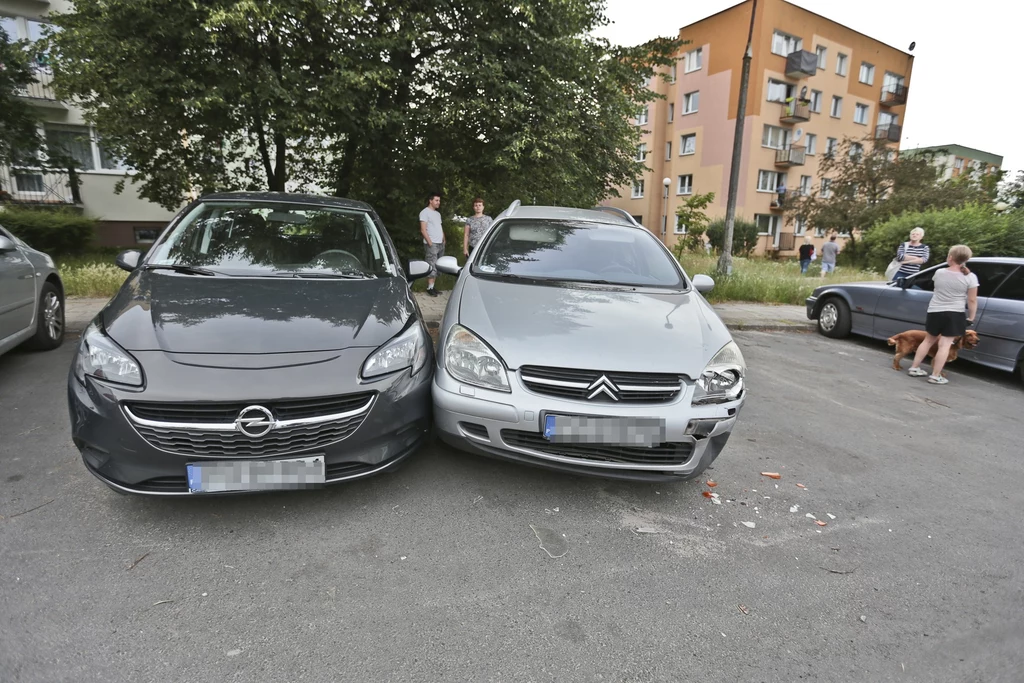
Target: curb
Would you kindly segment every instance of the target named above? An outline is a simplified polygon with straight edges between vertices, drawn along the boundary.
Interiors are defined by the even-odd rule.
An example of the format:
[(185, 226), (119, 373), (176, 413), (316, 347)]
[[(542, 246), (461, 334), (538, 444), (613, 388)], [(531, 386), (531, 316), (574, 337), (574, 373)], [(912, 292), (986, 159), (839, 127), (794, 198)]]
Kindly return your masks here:
[(774, 332), (815, 332), (816, 326), (812, 321), (806, 324), (800, 323), (775, 323), (745, 322), (733, 322), (723, 321), (727, 328), (733, 331), (751, 331)]

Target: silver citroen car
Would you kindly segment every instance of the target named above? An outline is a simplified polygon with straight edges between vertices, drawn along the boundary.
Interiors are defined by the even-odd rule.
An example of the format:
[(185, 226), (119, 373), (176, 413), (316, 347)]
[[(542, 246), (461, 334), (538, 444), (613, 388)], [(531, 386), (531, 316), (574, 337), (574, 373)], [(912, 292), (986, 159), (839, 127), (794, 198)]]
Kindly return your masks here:
[(702, 295), (715, 285), (705, 274), (690, 278), (665, 246), (626, 212), (608, 207), (585, 209), (520, 205), (518, 200), (500, 214), (464, 268), (452, 256), (438, 259), (438, 270), (458, 276), (442, 322), (432, 390), (436, 433), (445, 443), (470, 452), (573, 473), (645, 481), (695, 479), (716, 459), (728, 440), (745, 399), (746, 361), (731, 335)]

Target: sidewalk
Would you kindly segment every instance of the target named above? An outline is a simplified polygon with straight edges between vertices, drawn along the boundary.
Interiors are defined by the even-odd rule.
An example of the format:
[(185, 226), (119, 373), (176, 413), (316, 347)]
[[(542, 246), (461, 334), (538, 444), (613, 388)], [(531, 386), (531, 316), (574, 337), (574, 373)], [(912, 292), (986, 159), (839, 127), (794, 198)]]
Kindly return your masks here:
[[(771, 305), (729, 302), (714, 305), (715, 311), (730, 330), (795, 331), (809, 331), (815, 328), (815, 321), (808, 320), (803, 306), (781, 305)], [(106, 299), (86, 298), (71, 298), (66, 301), (66, 324), (69, 332), (81, 332), (107, 301)], [(414, 295), (429, 328), (435, 329), (442, 319), (448, 299), (449, 292), (442, 292), (436, 297), (431, 297), (418, 291)]]

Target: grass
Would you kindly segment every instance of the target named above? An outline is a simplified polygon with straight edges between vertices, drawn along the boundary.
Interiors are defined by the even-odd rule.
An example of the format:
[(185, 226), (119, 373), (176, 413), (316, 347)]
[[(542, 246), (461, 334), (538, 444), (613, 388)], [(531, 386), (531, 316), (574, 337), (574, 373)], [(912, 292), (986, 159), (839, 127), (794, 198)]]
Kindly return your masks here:
[(66, 296), (109, 298), (116, 293), (129, 274), (114, 264), (114, 258), (106, 254), (88, 254), (82, 256), (57, 259), (57, 266), (64, 284)]

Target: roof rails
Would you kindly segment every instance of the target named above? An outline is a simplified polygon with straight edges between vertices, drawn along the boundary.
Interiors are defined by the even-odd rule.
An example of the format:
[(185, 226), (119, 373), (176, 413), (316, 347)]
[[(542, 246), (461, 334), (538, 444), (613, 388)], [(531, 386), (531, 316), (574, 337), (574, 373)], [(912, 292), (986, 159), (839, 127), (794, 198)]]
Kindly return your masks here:
[(495, 219), (495, 221), (502, 218), (510, 216), (519, 208), (521, 204), (521, 200), (515, 199), (509, 206), (509, 207), (499, 214)]
[(617, 214), (627, 219), (628, 222), (638, 227), (642, 227), (636, 221), (630, 213), (621, 208), (610, 206), (595, 206), (593, 210), (603, 211)]

